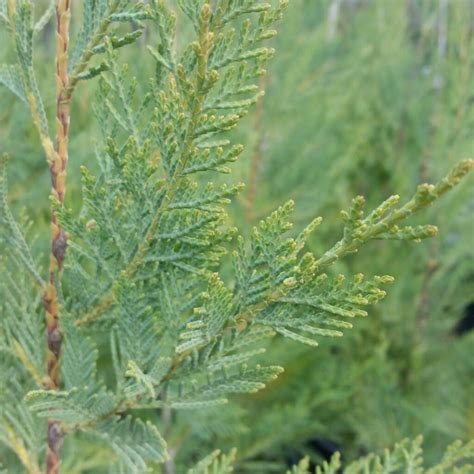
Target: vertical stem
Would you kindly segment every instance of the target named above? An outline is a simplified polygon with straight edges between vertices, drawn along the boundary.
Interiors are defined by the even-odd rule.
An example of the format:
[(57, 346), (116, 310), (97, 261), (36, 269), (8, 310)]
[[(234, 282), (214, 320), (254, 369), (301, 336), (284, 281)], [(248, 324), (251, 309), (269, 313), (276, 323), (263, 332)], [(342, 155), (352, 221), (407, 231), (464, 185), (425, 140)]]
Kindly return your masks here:
[(410, 40), (415, 48), (418, 48), (420, 41), (422, 38), (422, 30), (421, 17), (419, 8), (417, 0), (407, 0), (407, 30)]
[[(168, 451), (169, 455), (169, 459), (165, 462), (164, 467), (165, 474), (175, 474), (175, 463), (174, 459), (176, 454), (175, 448), (169, 446)], [(164, 406), (161, 413), (164, 427), (164, 432), (166, 435), (169, 434), (172, 421), (171, 408)]]
[(332, 41), (336, 37), (338, 25), (340, 9), (342, 1), (340, 0), (334, 0), (331, 4), (328, 12), (327, 23), (327, 29), (326, 38), (328, 42)]
[[(59, 202), (64, 202), (65, 190), (66, 172), (68, 157), (68, 137), (70, 114), (70, 98), (68, 78), (68, 54), (70, 11), (70, 0), (57, 0), (56, 5), (57, 28), (56, 43), (56, 71), (57, 95), (56, 124), (57, 128), (56, 143), (56, 152), (48, 161), (50, 170), (52, 186), (52, 195)], [(62, 342), (62, 335), (59, 325), (59, 308), (57, 290), (57, 285), (67, 246), (67, 235), (58, 222), (56, 214), (52, 209), (51, 220), (52, 242), (49, 269), (49, 280), (43, 299), (46, 312), (47, 338), (48, 349), (47, 368), (49, 379), (49, 390), (55, 390), (59, 389), (59, 360)], [(59, 424), (53, 420), (48, 420), (46, 470), (47, 474), (59, 474), (60, 458), (59, 452), (62, 444), (63, 437)]]
[(447, 50), (447, 44), (448, 22), (448, 8), (449, 0), (439, 0), (438, 25), (438, 53), (441, 60), (446, 56)]
[(411, 334), (411, 346), (408, 355), (405, 369), (403, 373), (402, 383), (407, 387), (418, 377), (416, 372), (420, 366), (421, 358), (425, 355), (424, 351), (425, 349), (422, 345), (423, 330), (426, 325), (430, 309), (430, 285), (438, 266), (437, 260), (438, 246), (434, 240), (430, 250), (430, 254), (425, 266), (425, 270), (421, 287), (415, 308), (415, 325)]

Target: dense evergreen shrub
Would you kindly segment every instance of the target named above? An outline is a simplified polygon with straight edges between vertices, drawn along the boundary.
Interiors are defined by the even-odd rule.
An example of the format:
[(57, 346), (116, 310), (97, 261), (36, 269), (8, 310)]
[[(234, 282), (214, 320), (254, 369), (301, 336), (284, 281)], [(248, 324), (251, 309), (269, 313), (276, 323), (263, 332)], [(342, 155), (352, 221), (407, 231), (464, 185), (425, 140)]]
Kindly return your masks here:
[[(85, 0), (79, 8), (69, 0), (51, 1), (45, 7), (30, 0), (0, 0), (0, 33), (10, 40), (0, 72), (0, 81), (24, 108), (9, 107), (8, 124), (5, 151), (14, 158), (12, 169), (23, 174), (42, 148), (51, 180), (51, 244), (45, 258), (41, 208), (23, 199), (34, 219), (10, 209), (7, 185), (7, 154), (0, 159), (0, 239), (2, 260), (0, 314), (0, 457), (5, 472), (89, 473), (112, 472), (285, 472), (290, 442), (297, 450), (291, 473), (312, 471), (305, 447), (315, 435), (335, 437), (354, 458), (358, 449), (394, 444), (390, 423), (412, 423), (409, 412), (423, 404), (424, 389), (442, 399), (433, 408), (454, 395), (457, 405), (467, 396), (463, 386), (471, 369), (468, 361), (447, 374), (446, 368), (468, 357), (469, 337), (441, 349), (430, 344), (454, 325), (429, 317), (430, 292), (445, 293), (450, 304), (467, 304), (467, 262), (458, 263), (467, 246), (449, 243), (463, 235), (467, 197), (458, 190), (450, 194), (443, 215), (453, 235), (416, 255), (405, 243), (436, 236), (435, 225), (404, 223), (452, 189), (472, 168), (472, 160), (458, 161), (443, 179), (429, 158), (418, 161), (403, 146), (422, 121), (412, 116), (398, 131), (398, 112), (404, 121), (409, 112), (389, 109), (387, 120), (379, 95), (392, 85), (383, 47), (404, 49), (405, 42), (416, 42), (415, 50), (430, 51), (420, 24), (373, 49), (360, 47), (361, 58), (347, 58), (345, 48), (368, 24), (377, 29), (379, 12), (403, 15), (398, 2), (374, 11), (357, 2), (322, 4), (304, 19), (307, 1), (290, 10), (287, 26), (297, 29), (279, 39), (301, 47), (301, 54), (288, 53), (285, 61), (265, 79), (265, 65), (275, 52), (269, 45), (288, 4), (246, 0), (192, 0), (133, 2), (122, 0)], [(345, 472), (424, 472), (420, 437), (412, 437), (379, 457), (372, 455), (344, 465)], [(357, 336), (334, 346), (324, 339), (338, 338), (386, 296), (384, 287), (394, 281), (391, 276), (371, 276), (393, 267), (407, 273), (393, 300), (410, 303), (418, 295), (414, 319), (396, 320), (397, 308), (376, 311)], [(429, 472), (469, 472), (474, 446), (465, 432), (445, 429), (448, 438), (460, 437)], [(462, 104), (467, 102), (464, 91), (446, 87), (454, 96), (439, 100), (447, 122), (454, 103), (459, 120), (452, 135), (440, 134), (437, 148), (449, 149), (451, 141), (466, 143)], [(354, 75), (352, 87), (340, 94), (348, 83), (331, 64), (331, 56), (363, 65), (375, 86), (372, 98), (363, 97), (365, 74)], [(420, 74), (420, 52), (409, 50), (391, 66)], [(323, 120), (316, 137), (306, 137), (309, 108), (318, 106)], [(312, 14), (327, 7), (329, 25), (310, 38)], [(298, 75), (321, 71), (331, 76), (331, 95), (314, 78), (300, 84)], [(284, 194), (302, 199), (295, 212), (291, 199), (261, 220), (259, 214)], [(402, 151), (398, 170), (378, 156), (391, 149), (393, 137)], [(438, 80), (455, 83), (465, 69), (441, 68)], [(244, 176), (249, 167), (248, 192), (227, 177), (233, 167)], [(393, 97), (410, 97), (425, 86), (409, 81)], [(337, 454), (315, 472), (337, 472), (341, 463)], [(441, 415), (427, 431), (428, 439), (448, 425)], [(46, 186), (19, 193), (45, 202)], [(240, 133), (252, 143), (249, 164), (238, 141)], [(331, 216), (328, 225), (305, 214), (319, 210)], [(328, 95), (343, 101), (340, 108), (317, 103)], [(324, 136), (330, 135), (328, 151), (312, 154)], [(373, 241), (403, 241), (391, 252)], [(52, 25), (56, 31), (56, 65), (51, 60)], [(243, 202), (228, 213), (226, 206), (239, 193)], [(23, 118), (29, 108), (38, 142)], [(304, 93), (293, 100), (291, 84), (298, 84)], [(256, 114), (233, 131), (256, 103)], [(29, 152), (28, 166), (18, 164), (22, 150)], [(413, 196), (402, 201), (393, 191), (398, 188)], [(446, 275), (455, 272), (455, 289), (446, 284)], [(277, 150), (265, 160), (267, 139)], [(361, 191), (371, 196), (369, 206), (361, 196), (346, 200)], [(331, 189), (331, 180), (340, 175), (341, 189)], [(286, 133), (274, 121), (286, 115)], [(342, 230), (332, 214), (341, 207)], [(438, 184), (414, 184), (426, 177), (434, 178)], [(267, 81), (272, 94), (261, 102)], [(68, 170), (73, 187), (66, 199)], [(457, 44), (466, 48), (464, 29)], [(75, 139), (75, 116), (82, 132)], [(80, 172), (82, 194), (74, 185)], [(233, 220), (244, 231), (237, 238)], [(414, 430), (401, 428), (399, 439)], [(440, 55), (449, 53), (440, 39)], [(411, 261), (423, 269), (412, 273)]]

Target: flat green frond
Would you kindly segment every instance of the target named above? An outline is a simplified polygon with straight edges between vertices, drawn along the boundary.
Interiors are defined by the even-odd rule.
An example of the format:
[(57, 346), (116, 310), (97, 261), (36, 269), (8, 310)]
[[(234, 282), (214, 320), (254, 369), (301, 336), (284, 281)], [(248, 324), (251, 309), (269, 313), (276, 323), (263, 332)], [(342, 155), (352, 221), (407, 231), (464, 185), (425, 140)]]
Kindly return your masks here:
[(10, 31), (11, 26), (10, 24), (10, 20), (8, 15), (7, 6), (7, 0), (0, 0), (0, 24), (4, 27), (6, 31)]
[(55, 11), (56, 1), (54, 0), (50, 0), (48, 5), (42, 15), (36, 22), (34, 26), (34, 33), (36, 34), (42, 31), (49, 22), (54, 15)]
[(26, 395), (25, 399), (30, 409), (39, 417), (52, 419), (64, 422), (73, 428), (77, 426), (86, 429), (90, 426), (94, 426), (99, 421), (112, 415), (115, 411), (117, 404), (114, 395), (101, 387), (92, 385), (73, 389), (66, 391), (57, 391), (39, 390), (31, 391)]
[(452, 472), (458, 474), (466, 474), (472, 472), (474, 469), (474, 439), (464, 443), (459, 440), (448, 446), (442, 458), (438, 464), (430, 468), (426, 472), (426, 474), (440, 474), (448, 472)]
[(83, 21), (82, 28), (78, 35), (69, 64), (69, 71), (73, 85), (80, 79), (87, 79), (95, 76), (90, 71), (96, 70), (97, 66), (89, 66), (90, 61), (96, 56), (106, 51), (109, 45), (112, 49), (117, 49), (134, 42), (141, 36), (143, 30), (141, 26), (131, 32), (121, 34), (120, 23), (138, 24), (149, 17), (148, 13), (143, 4), (139, 2), (132, 6), (122, 0), (84, 0), (83, 5)]
[(340, 455), (337, 451), (331, 458), (329, 461), (324, 461), (321, 466), (317, 466), (315, 473), (318, 474), (336, 474), (341, 471), (340, 470), (341, 466), (341, 460)]
[(66, 389), (81, 388), (94, 383), (96, 379), (96, 364), (98, 355), (98, 351), (92, 341), (76, 328), (70, 318), (65, 315), (62, 320), (62, 327), (65, 340), (62, 357), (61, 369)]
[(278, 366), (271, 366), (263, 367), (259, 365), (251, 368), (245, 364), (241, 364), (237, 367), (223, 366), (221, 370), (209, 372), (205, 371), (201, 373), (196, 370), (188, 375), (185, 370), (176, 372), (168, 387), (167, 399), (169, 404), (175, 408), (200, 408), (203, 402), (211, 406), (214, 404), (225, 403), (226, 397), (233, 394), (255, 393), (265, 388), (268, 383), (274, 380), (283, 372), (283, 368)]
[[(448, 446), (440, 462), (430, 468), (426, 467), (422, 457), (422, 448), (423, 438), (419, 436), (413, 440), (405, 439), (398, 443), (391, 449), (385, 449), (384, 454), (379, 456), (372, 453), (349, 464), (341, 469), (340, 453), (336, 452), (329, 461), (324, 461), (321, 466), (316, 467), (315, 474), (335, 474), (339, 472), (346, 474), (378, 474), (403, 473), (418, 474), (467, 473), (472, 472), (474, 456), (474, 440), (464, 443), (459, 440)], [(292, 470), (287, 471), (287, 474), (310, 474), (309, 457), (302, 459), (298, 465), (293, 466)]]
[(321, 269), (333, 263), (338, 259), (348, 254), (356, 252), (362, 245), (371, 240), (378, 239), (391, 239), (420, 241), (422, 239), (435, 236), (437, 232), (436, 227), (428, 225), (419, 226), (414, 228), (409, 226), (399, 228), (399, 225), (408, 218), (430, 206), (438, 199), (457, 185), (474, 167), (474, 160), (464, 160), (454, 166), (446, 176), (436, 184), (423, 184), (419, 185), (416, 192), (411, 199), (401, 206), (396, 207), (400, 199), (398, 195), (391, 196), (366, 216), (364, 213), (365, 201), (363, 197), (359, 196), (355, 198), (349, 211), (340, 213), (345, 223), (343, 239), (338, 242), (317, 261), (317, 268)]
[(0, 442), (15, 454), (23, 466), (29, 473), (36, 474), (40, 474), (40, 455), (44, 439), (43, 432), (46, 424), (37, 422), (37, 421), (22, 399), (24, 394), (24, 383), (17, 376), (14, 371), (10, 360), (2, 354), (0, 369), (1, 370), (0, 381), (0, 401), (2, 408), (0, 412)]
[(93, 434), (99, 437), (109, 443), (121, 462), (128, 469), (130, 473), (136, 474), (140, 474), (148, 470), (148, 462), (161, 463), (168, 459), (168, 455), (166, 449), (166, 444), (156, 427), (150, 422), (144, 422), (139, 419), (128, 416), (121, 419), (117, 418), (113, 418), (96, 425)]
[(250, 244), (246, 245), (243, 239), (240, 239), (238, 249), (234, 254), (234, 268), (236, 280), (235, 295), (235, 304), (237, 308), (245, 308), (264, 300), (281, 285), (293, 276), (293, 268), (296, 264), (300, 247), (294, 239), (287, 238), (286, 234), (292, 227), (289, 217), (294, 206), (294, 202), (289, 202), (273, 213), (257, 227), (253, 229)]
[(345, 468), (344, 473), (347, 474), (369, 473), (380, 474), (387, 474), (399, 472), (409, 472), (415, 474), (419, 474), (423, 473), (422, 444), (422, 438), (421, 436), (412, 441), (406, 439), (395, 445), (393, 450), (385, 449), (383, 456), (379, 456), (371, 454), (361, 459), (356, 461)]
[[(9, 471), (39, 473), (45, 460), (49, 471), (59, 450), (63, 471), (109, 473), (184, 472), (209, 451), (188, 473), (283, 472), (290, 467), (289, 458), (300, 460), (287, 474), (334, 474), (342, 469), (339, 453), (313, 469), (318, 458), (313, 437), (329, 435), (344, 446), (345, 458), (391, 443), (395, 433), (415, 433), (431, 407), (438, 411), (426, 431), (435, 448), (448, 437), (467, 438), (471, 409), (462, 382), (473, 368), (466, 362), (458, 372), (453, 361), (469, 360), (469, 336), (454, 338), (454, 320), (438, 316), (447, 309), (456, 316), (470, 299), (467, 288), (471, 250), (463, 241), (462, 252), (444, 250), (462, 235), (458, 227), (431, 248), (420, 247), (430, 258), (428, 265), (402, 265), (401, 279), (415, 272), (414, 284), (396, 287), (393, 299), (414, 307), (413, 316), (395, 329), (399, 311), (381, 308), (373, 325), (365, 324), (361, 336), (336, 341), (384, 297), (392, 276), (375, 276), (374, 261), (384, 269), (386, 254), (374, 243), (368, 260), (343, 260), (374, 240), (420, 241), (437, 234), (436, 226), (407, 221), (449, 192), (473, 167), (473, 160), (462, 161), (436, 185), (422, 184), (404, 204), (396, 194), (374, 206), (358, 195), (347, 205), (346, 196), (367, 190), (390, 170), (393, 160), (376, 160), (364, 169), (364, 156), (395, 138), (397, 152), (412, 145), (422, 158), (408, 182), (431, 173), (425, 137), (444, 127), (442, 111), (449, 104), (456, 132), (446, 143), (466, 139), (461, 122), (469, 112), (464, 87), (458, 104), (450, 103), (456, 92), (447, 56), (436, 65), (436, 74), (447, 75), (433, 103), (419, 112), (430, 117), (420, 137), (411, 134), (412, 124), (394, 127), (394, 111), (375, 100), (322, 101), (317, 121), (301, 116), (321, 81), (328, 88), (351, 77), (353, 68), (338, 68), (347, 46), (342, 37), (320, 56), (307, 43), (321, 44), (325, 18), (318, 18), (310, 35), (305, 25), (314, 19), (312, 8), (293, 8), (300, 30), (291, 49), (293, 79), (280, 69), (265, 83), (266, 65), (276, 52), (270, 43), (288, 0), (105, 0), (63, 1), (0, 0), (0, 30), (13, 47), (5, 53), (10, 65), (0, 67), (0, 83), (28, 105), (48, 159), (53, 184), (51, 228), (38, 245), (53, 251), (47, 280), (42, 277), (26, 223), (16, 222), (8, 205), (5, 156), (0, 160), (0, 458)], [(471, 472), (474, 444), (458, 442), (449, 447), (437, 467), (424, 468), (420, 438), (404, 440), (380, 455), (371, 454), (342, 468), (348, 474)], [(49, 23), (57, 6), (57, 71), (43, 76), (57, 82), (57, 146), (48, 132), (53, 98), (43, 105), (36, 73), (52, 62), (44, 45), (55, 30)], [(370, 2), (327, 1), (329, 29), (359, 29)], [(434, 37), (425, 36), (421, 28), (409, 76), (425, 82)], [(400, 59), (374, 37), (357, 58), (366, 79), (371, 71), (371, 56)], [(258, 223), (267, 194), (280, 197), (290, 181), (300, 207), (290, 200)], [(36, 155), (27, 144), (29, 128), (7, 125), (8, 139), (27, 160)], [(443, 9), (454, 15), (458, 7), (443, 0), (436, 9), (426, 7), (441, 36)], [(446, 55), (468, 57), (469, 47), (449, 34)], [(70, 184), (64, 201), (68, 149), (82, 181)], [(316, 355), (300, 345), (317, 346), (323, 338), (332, 338), (338, 349)], [(357, 126), (363, 114), (386, 119), (387, 130), (371, 122), (369, 134)], [(379, 1), (375, 22), (390, 30), (390, 8)], [(332, 247), (326, 243), (338, 233), (331, 224), (331, 213), (341, 207), (342, 233)], [(329, 224), (300, 215), (316, 205), (326, 210)], [(248, 194), (242, 198), (243, 185), (227, 176), (234, 170), (251, 178)], [(380, 97), (392, 96), (400, 83), (385, 75)], [(71, 100), (79, 81), (99, 78), (87, 86), (80, 104)], [(303, 145), (304, 134), (315, 125), (316, 147)], [(306, 169), (299, 168), (295, 160), (308, 153), (317, 155)], [(350, 128), (338, 123), (348, 108), (355, 111)], [(274, 132), (272, 122), (284, 116), (289, 130)], [(246, 154), (240, 143), (246, 122), (251, 148)], [(418, 407), (416, 401), (429, 394), (443, 401)], [(409, 99), (424, 100), (411, 79)], [(433, 343), (432, 333), (443, 334), (446, 349)], [(400, 116), (410, 118), (408, 100), (402, 100)], [(416, 0), (401, 2), (406, 10), (422, 8)], [(328, 116), (334, 120), (330, 131), (318, 127)], [(317, 69), (311, 78), (303, 76), (305, 63)], [(68, 134), (70, 125), (84, 131), (83, 138)], [(453, 209), (468, 210), (466, 196), (452, 196), (464, 204)], [(216, 438), (227, 454), (211, 450)], [(432, 294), (445, 292), (456, 297), (433, 299)], [(469, 67), (455, 73), (466, 82)], [(444, 357), (451, 347), (460, 348), (456, 356)], [(331, 172), (342, 179), (332, 188)], [(89, 110), (95, 115), (94, 125), (87, 124)], [(270, 147), (273, 162), (262, 162)], [(288, 135), (295, 149), (282, 146)], [(231, 448), (239, 439), (239, 459)], [(434, 385), (432, 374), (445, 372)], [(389, 178), (382, 190), (395, 187)], [(277, 95), (272, 86), (284, 82)], [(318, 135), (329, 136), (323, 147)], [(273, 99), (277, 110), (267, 113)], [(247, 117), (255, 105), (257, 115)], [(39, 217), (37, 229), (46, 227)]]
[[(33, 6), (31, 2), (27, 1), (12, 1), (7, 3), (6, 14), (8, 18), (8, 27), (16, 55), (17, 63), (14, 70), (10, 70), (10, 74), (15, 74), (7, 81), (13, 84), (14, 90), (16, 94), (21, 93), (20, 98), (24, 97), (29, 105), (33, 120), (40, 134), (42, 140), (49, 136), (48, 129), (48, 123), (42, 99), (39, 90), (33, 64), (33, 38), (34, 34), (33, 15)], [(21, 89), (18, 82), (21, 81)]]
[(0, 257), (0, 310), (2, 317), (0, 321), (0, 345), (3, 350), (12, 355), (29, 374), (36, 385), (41, 387), (44, 382), (43, 371), (45, 360), (45, 354), (42, 336), (44, 329), (44, 323), (40, 315), (41, 303), (41, 290), (44, 284), (40, 274), (40, 270), (32, 255), (24, 234), (31, 226), (29, 222), (23, 219), (20, 225), (15, 221), (7, 204), (6, 161), (6, 156), (0, 159), (0, 243), (4, 244), (4, 253)]
[[(206, 171), (229, 172), (227, 164), (235, 162), (243, 148), (222, 136), (236, 125), (259, 96), (250, 82), (261, 73), (261, 66), (270, 56), (264, 48), (252, 49), (266, 37), (262, 32), (281, 17), (278, 9), (245, 7), (241, 12), (219, 4), (218, 10), (233, 11), (230, 16), (217, 21), (217, 16), (211, 16), (208, 3), (198, 9), (190, 18), (196, 21), (196, 41), (183, 50), (180, 58), (173, 40), (175, 17), (161, 1), (153, 1), (148, 7), (147, 14), (158, 27), (161, 43), (150, 51), (157, 61), (157, 77), (152, 79), (141, 100), (137, 99), (136, 79), (127, 80), (127, 66), (119, 67), (112, 40), (103, 40), (103, 47), (98, 43), (91, 52), (105, 53), (106, 66), (98, 66), (101, 71), (107, 69), (102, 77), (96, 113), (103, 128), (103, 141), (98, 150), (102, 173), (96, 178), (83, 171), (84, 204), (80, 220), (55, 204), (60, 223), (70, 236), (70, 254), (66, 266), (73, 297), (68, 304), (71, 312), (85, 324), (111, 312), (118, 302), (116, 282), (122, 278), (138, 279), (146, 294), (154, 278), (171, 271), (200, 274), (209, 273), (226, 251), (223, 245), (232, 235), (233, 229), (225, 224), (222, 206), (229, 203), (229, 199), (242, 189), (241, 185), (215, 185), (190, 177)], [(84, 6), (86, 36), (90, 37), (94, 28), (106, 23), (110, 10), (117, 2), (96, 5), (93, 10), (87, 1)], [(221, 41), (221, 33), (231, 29), (232, 18), (257, 12), (260, 16), (259, 22), (247, 24), (240, 34), (246, 39), (242, 43)], [(182, 3), (184, 10), (190, 14), (190, 9)], [(125, 20), (130, 16), (125, 14), (119, 18)], [(217, 112), (232, 109), (228, 114)], [(166, 73), (159, 68), (165, 64)], [(141, 15), (138, 7), (134, 14)]]
[(320, 336), (339, 337), (343, 335), (342, 330), (352, 328), (352, 318), (367, 316), (367, 312), (364, 308), (371, 304), (375, 304), (385, 296), (385, 292), (377, 286), (393, 282), (390, 276), (378, 277), (365, 282), (362, 275), (357, 275), (352, 282), (346, 282), (344, 276), (340, 275), (334, 278), (328, 278), (326, 274), (322, 274), (311, 280), (306, 279), (298, 285), (298, 279), (295, 279), (295, 286), (286, 291), (284, 296), (277, 298), (258, 315), (256, 321), (269, 326), (283, 335), (311, 345), (318, 345), (312, 336)]
[[(336, 452), (329, 461), (324, 461), (321, 465), (316, 467), (315, 474), (336, 474), (340, 472), (341, 465), (340, 454)], [(312, 474), (312, 471), (310, 469), (310, 462), (309, 457), (305, 457), (296, 465), (292, 469), (287, 471), (286, 474)]]
[[(41, 317), (41, 300), (36, 290), (30, 288), (29, 274), (25, 274), (24, 269), (11, 259), (0, 261), (0, 312), (2, 316), (0, 323), (0, 344), (1, 350), (11, 354), (27, 371), (37, 387), (41, 387), (44, 382), (43, 372), (45, 361), (45, 351), (42, 336), (45, 329), (44, 321)], [(14, 279), (12, 270), (17, 271)]]
[(187, 471), (187, 474), (228, 474), (234, 472), (233, 466), (236, 456), (236, 450), (232, 449), (228, 454), (223, 454), (218, 449), (207, 456), (200, 461), (192, 468)]
[(5, 65), (0, 68), (0, 84), (2, 84), (6, 87), (19, 98), (24, 102), (27, 103), (27, 98), (25, 93), (23, 84), (21, 78), (20, 73), (17, 66), (9, 65), (11, 66)]
[(39, 271), (34, 261), (24, 235), (18, 225), (15, 221), (8, 205), (7, 170), (7, 166), (8, 156), (0, 156), (0, 242), (5, 243), (8, 250), (8, 256), (23, 264), (25, 268), (31, 275), (39, 286), (43, 287), (44, 283)]
[(310, 463), (309, 462), (309, 458), (307, 457), (303, 457), (298, 464), (293, 466), (291, 470), (287, 470), (285, 474), (310, 474), (309, 467)]
[(422, 456), (422, 446), (423, 438), (420, 436), (413, 440), (406, 439), (395, 445), (393, 449), (386, 449), (383, 456), (379, 456), (371, 454), (348, 465), (344, 470), (344, 474), (386, 474), (403, 472), (417, 474), (438, 474), (450, 472), (455, 473), (465, 473), (472, 472), (472, 467), (471, 463), (474, 457), (474, 442), (472, 441), (465, 443), (458, 441), (449, 446), (438, 464), (429, 468), (425, 468)]

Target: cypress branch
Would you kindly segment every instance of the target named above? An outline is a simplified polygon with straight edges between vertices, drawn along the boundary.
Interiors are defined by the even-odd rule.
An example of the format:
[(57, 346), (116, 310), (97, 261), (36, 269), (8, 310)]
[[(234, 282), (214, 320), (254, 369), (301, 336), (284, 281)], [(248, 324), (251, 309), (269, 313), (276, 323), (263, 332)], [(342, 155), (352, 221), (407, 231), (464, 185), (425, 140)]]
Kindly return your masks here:
[[(389, 275), (367, 277), (337, 264), (373, 240), (419, 241), (437, 235), (435, 225), (406, 225), (407, 220), (427, 208), (461, 182), (474, 166), (472, 159), (460, 162), (437, 185), (422, 184), (404, 205), (395, 194), (367, 212), (365, 199), (358, 195), (341, 215), (344, 224), (341, 238), (328, 250), (310, 251), (312, 235), (325, 231), (321, 217), (314, 218), (298, 233), (293, 232), (294, 202), (288, 201), (258, 223), (246, 237), (237, 237), (226, 207), (244, 186), (221, 181), (219, 176), (231, 173), (245, 150), (232, 132), (257, 103), (259, 128), (265, 111), (261, 105), (266, 64), (276, 52), (265, 43), (276, 35), (274, 28), (288, 5), (286, 0), (277, 4), (252, 0), (178, 1), (179, 13), (173, 12), (165, 1), (84, 0), (82, 27), (70, 49), (72, 0), (56, 0), (56, 138), (54, 146), (38, 84), (32, 55), (38, 34), (51, 17), (52, 2), (35, 23), (31, 0), (0, 0), (0, 22), (11, 38), (17, 62), (0, 67), (0, 82), (30, 108), (32, 121), (39, 134), (51, 176), (51, 243), (47, 278), (43, 279), (24, 224), (18, 224), (8, 206), (5, 157), (0, 158), (0, 241), (7, 251), (2, 258), (0, 349), (6, 360), (0, 362), (0, 374), (0, 440), (8, 449), (7, 465), (39, 474), (43, 462), (47, 473), (98, 471), (142, 473), (163, 464), (166, 472), (178, 472), (181, 455), (198, 459), (187, 445), (189, 432), (203, 431), (215, 423), (238, 428), (238, 422), (226, 423), (224, 405), (235, 405), (235, 397), (282, 387), (285, 356), (272, 351), (271, 338), (284, 338), (316, 348), (324, 338), (339, 339), (387, 295), (385, 288), (395, 280)], [(100, 163), (95, 173), (81, 165), (81, 209), (69, 209), (65, 204), (72, 99), (80, 81), (97, 79), (94, 109), (101, 135), (95, 150)], [(347, 466), (346, 472), (375, 472), (385, 465), (414, 471), (421, 468), (421, 438), (401, 442), (382, 458), (372, 455)], [(202, 458), (188, 473), (232, 472), (234, 464), (248, 461), (232, 448), (226, 455), (217, 450)], [(467, 462), (472, 450), (470, 443), (456, 443), (447, 452), (436, 472)], [(135, 78), (132, 67), (121, 64), (123, 47), (136, 47), (137, 41), (151, 43)], [(247, 215), (253, 219), (255, 206), (257, 146), (254, 152)], [(329, 473), (341, 468), (338, 454), (315, 471)], [(295, 474), (311, 472), (307, 458), (291, 469)], [(82, 449), (94, 449), (91, 459), (83, 460)], [(60, 449), (66, 436), (74, 449)], [(220, 416), (208, 416), (218, 407)], [(143, 81), (144, 70), (153, 76)], [(231, 258), (225, 256), (235, 242)], [(200, 416), (207, 420), (199, 427)]]

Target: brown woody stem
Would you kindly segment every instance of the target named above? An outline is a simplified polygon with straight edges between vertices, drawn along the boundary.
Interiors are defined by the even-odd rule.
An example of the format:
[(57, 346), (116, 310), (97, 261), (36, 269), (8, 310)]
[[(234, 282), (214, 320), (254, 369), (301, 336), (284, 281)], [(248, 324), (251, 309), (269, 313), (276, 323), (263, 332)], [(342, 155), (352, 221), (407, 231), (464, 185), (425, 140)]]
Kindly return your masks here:
[[(71, 0), (56, 0), (57, 31), (56, 40), (57, 47), (56, 57), (57, 104), (56, 115), (56, 123), (57, 129), (55, 153), (48, 158), (52, 185), (52, 196), (59, 202), (64, 202), (65, 192), (66, 173), (68, 158), (68, 138), (70, 115), (70, 100), (68, 72), (68, 50), (69, 40), (70, 6)], [(49, 390), (57, 390), (59, 386), (59, 363), (62, 341), (62, 335), (59, 323), (59, 307), (57, 291), (57, 281), (62, 268), (67, 246), (67, 235), (58, 222), (56, 214), (53, 209), (51, 217), (52, 242), (49, 269), (49, 281), (43, 298), (46, 315), (48, 353), (47, 358), (48, 386)], [(48, 445), (46, 460), (46, 474), (59, 474), (60, 462), (60, 450), (63, 440), (63, 436), (59, 423), (53, 420), (48, 420), (48, 431), (47, 435)]]

